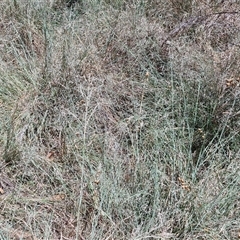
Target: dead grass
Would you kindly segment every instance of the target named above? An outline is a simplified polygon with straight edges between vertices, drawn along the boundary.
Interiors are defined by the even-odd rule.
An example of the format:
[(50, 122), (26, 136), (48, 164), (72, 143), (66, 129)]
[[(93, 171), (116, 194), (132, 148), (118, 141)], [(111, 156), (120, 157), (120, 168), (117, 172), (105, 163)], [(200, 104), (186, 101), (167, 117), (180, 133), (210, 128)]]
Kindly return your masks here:
[(237, 239), (239, 235), (239, 106), (239, 35), (240, 29), (239, 4), (231, 1), (215, 4), (204, 1), (186, 1), (186, 5), (178, 1), (76, 1), (44, 1), (40, 4), (34, 1), (6, 1), (1, 1), (0, 44), (0, 144), (1, 161), (0, 184), (1, 224), (0, 233), (1, 239), (185, 239)]

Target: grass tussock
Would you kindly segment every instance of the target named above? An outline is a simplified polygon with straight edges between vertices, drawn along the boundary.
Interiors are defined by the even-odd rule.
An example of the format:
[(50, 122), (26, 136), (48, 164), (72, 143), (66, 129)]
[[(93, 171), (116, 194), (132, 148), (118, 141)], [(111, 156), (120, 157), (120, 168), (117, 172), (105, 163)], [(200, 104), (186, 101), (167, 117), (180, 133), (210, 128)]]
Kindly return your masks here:
[(121, 239), (236, 239), (240, 236), (239, 161), (239, 120), (240, 106), (239, 97), (240, 27), (239, 4), (235, 1), (214, 2), (204, 1), (155, 0), (147, 1), (96, 1), (92, 0), (82, 1), (39, 1), (3, 0), (0, 4), (0, 159), (0, 226), (0, 239)]

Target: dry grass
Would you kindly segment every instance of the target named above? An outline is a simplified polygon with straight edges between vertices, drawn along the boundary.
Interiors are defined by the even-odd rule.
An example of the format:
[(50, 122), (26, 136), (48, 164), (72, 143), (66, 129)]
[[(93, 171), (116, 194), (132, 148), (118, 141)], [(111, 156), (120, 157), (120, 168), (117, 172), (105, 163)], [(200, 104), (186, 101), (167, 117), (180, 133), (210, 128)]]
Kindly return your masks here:
[(35, 1), (5, 0), (0, 3), (1, 18), (0, 27), (0, 152), (1, 159), (0, 186), (0, 239), (135, 239), (237, 239), (240, 235), (239, 162), (239, 119), (240, 107), (239, 96), (240, 28), (239, 3), (232, 1), (213, 3), (206, 1), (180, 1), (176, 0), (126, 1), (121, 0), (111, 1)]

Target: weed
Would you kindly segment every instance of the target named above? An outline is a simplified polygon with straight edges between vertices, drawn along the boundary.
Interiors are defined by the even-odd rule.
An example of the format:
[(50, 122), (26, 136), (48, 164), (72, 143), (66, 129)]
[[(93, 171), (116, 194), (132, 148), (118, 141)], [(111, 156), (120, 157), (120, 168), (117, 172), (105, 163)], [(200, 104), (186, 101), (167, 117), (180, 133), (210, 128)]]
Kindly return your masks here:
[(1, 22), (0, 28), (0, 156), (1, 239), (178, 239), (237, 239), (239, 232), (239, 105), (239, 35), (240, 23), (237, 2), (211, 3), (207, 1), (163, 1), (159, 0), (145, 1), (57, 1), (13, 1), (5, 0), (0, 3)]

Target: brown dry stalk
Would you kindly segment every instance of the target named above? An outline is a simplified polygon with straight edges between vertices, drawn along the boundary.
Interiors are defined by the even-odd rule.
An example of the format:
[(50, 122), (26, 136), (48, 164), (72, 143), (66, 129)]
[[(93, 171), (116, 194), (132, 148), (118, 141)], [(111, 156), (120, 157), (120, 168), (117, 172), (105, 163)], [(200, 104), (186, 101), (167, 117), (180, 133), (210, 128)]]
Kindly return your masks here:
[(180, 33), (187, 30), (193, 26), (193, 25), (198, 24), (200, 25), (201, 24), (205, 21), (210, 17), (214, 16), (215, 15), (232, 14), (239, 14), (240, 12), (217, 12), (219, 13), (214, 13), (206, 15), (200, 16), (191, 17), (187, 20), (178, 25), (177, 27), (172, 30), (162, 42), (161, 45), (161, 47), (170, 39), (175, 37)]

